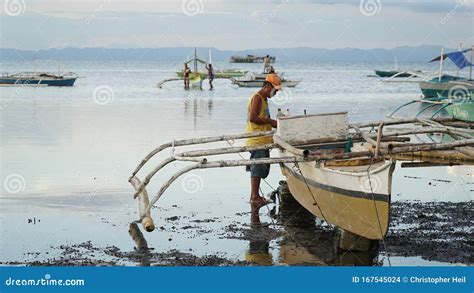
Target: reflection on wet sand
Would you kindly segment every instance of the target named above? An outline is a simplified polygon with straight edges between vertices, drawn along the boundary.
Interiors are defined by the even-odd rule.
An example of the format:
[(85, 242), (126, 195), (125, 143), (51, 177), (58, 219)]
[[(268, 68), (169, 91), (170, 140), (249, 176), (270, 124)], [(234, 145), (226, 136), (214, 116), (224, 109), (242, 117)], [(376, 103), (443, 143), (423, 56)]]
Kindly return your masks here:
[(212, 117), (213, 104), (213, 100), (211, 99), (206, 100), (197, 98), (191, 94), (185, 99), (183, 104), (184, 106), (184, 111), (185, 117), (192, 115), (194, 125), (194, 129), (196, 129), (197, 121), (198, 116), (202, 116), (205, 112), (208, 116), (208, 117)]
[(279, 241), (279, 254), (278, 259), (273, 260), (269, 252), (270, 240), (258, 236), (264, 234), (270, 234), (264, 229), (272, 229), (265, 225), (260, 223), (259, 208), (252, 207), (251, 212), (251, 232), (255, 237), (249, 236), (250, 239), (249, 248), (245, 255), (245, 260), (260, 265), (273, 265), (277, 264), (296, 265), (330, 266), (334, 265), (347, 266), (370, 266), (377, 265), (378, 248), (376, 244), (368, 251), (348, 251), (337, 248), (338, 233), (328, 226), (323, 226), (322, 223), (317, 223), (315, 217), (295, 201), (291, 196), (283, 195), (280, 202), (279, 210), (275, 217), (284, 231), (283, 236)]
[[(268, 240), (264, 238), (260, 240), (257, 236), (255, 240), (251, 239), (249, 244), (249, 248), (245, 254), (245, 260), (259, 265), (264, 266), (273, 265), (273, 260), (269, 252), (270, 245)], [(267, 225), (261, 225), (259, 211), (263, 207), (255, 204), (251, 204), (251, 230), (250, 234), (258, 235), (260, 234), (264, 234), (264, 230), (269, 228)]]
[(129, 233), (135, 243), (135, 248), (136, 252), (140, 254), (140, 266), (149, 266), (151, 265), (151, 261), (152, 255), (148, 247), (148, 244), (141, 231), (136, 223), (130, 223), (129, 228)]

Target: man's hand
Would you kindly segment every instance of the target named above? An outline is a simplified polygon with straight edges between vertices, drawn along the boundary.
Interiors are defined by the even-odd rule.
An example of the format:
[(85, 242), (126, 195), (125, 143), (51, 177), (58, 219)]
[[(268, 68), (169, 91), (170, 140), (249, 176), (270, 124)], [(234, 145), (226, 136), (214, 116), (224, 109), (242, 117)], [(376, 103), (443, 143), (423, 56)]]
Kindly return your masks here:
[(271, 124), (273, 128), (277, 128), (277, 121), (273, 119), (267, 119), (269, 120), (269, 124)]

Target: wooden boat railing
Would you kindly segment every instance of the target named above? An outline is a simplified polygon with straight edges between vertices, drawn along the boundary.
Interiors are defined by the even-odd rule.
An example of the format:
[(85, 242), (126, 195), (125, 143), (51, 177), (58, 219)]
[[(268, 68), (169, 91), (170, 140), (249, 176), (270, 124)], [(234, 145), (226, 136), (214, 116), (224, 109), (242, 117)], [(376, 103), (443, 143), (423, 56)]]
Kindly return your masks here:
[[(429, 165), (432, 161), (433, 165), (445, 164), (474, 164), (474, 124), (445, 118), (440, 118), (431, 120), (416, 118), (406, 118), (402, 119), (390, 119), (365, 123), (349, 124), (349, 139), (353, 142), (364, 142), (371, 146), (362, 151), (325, 153), (313, 149), (318, 147), (348, 142), (330, 138), (292, 143), (284, 141), (274, 131), (255, 133), (247, 133), (176, 140), (163, 144), (153, 150), (144, 157), (132, 173), (128, 180), (135, 189), (134, 198), (138, 198), (139, 206), (139, 220), (146, 231), (153, 231), (155, 226), (151, 216), (151, 210), (154, 205), (173, 182), (187, 172), (198, 169), (219, 168), (256, 165), (261, 164), (274, 164), (319, 161), (341, 161), (353, 159), (375, 158), (397, 160), (426, 162), (424, 166)], [(241, 153), (253, 150), (279, 148), (287, 150), (293, 156), (275, 157), (256, 159), (216, 160), (207, 160), (211, 156)], [(153, 177), (168, 164), (175, 161), (191, 162), (191, 164), (179, 170), (170, 177), (161, 187), (155, 196), (150, 201), (146, 188)], [(435, 143), (409, 143), (410, 138), (405, 135), (427, 134), (425, 133), (438, 133), (447, 134), (455, 138), (455, 141)], [(157, 154), (171, 147), (171, 155), (158, 163), (145, 177), (143, 183), (137, 176), (138, 172)], [(233, 146), (235, 140), (265, 136), (273, 136), (274, 143), (256, 147), (238, 146)], [(176, 147), (212, 143), (215, 142), (227, 142), (230, 147), (193, 150), (177, 153)], [(418, 124), (422, 126), (406, 129), (394, 128), (388, 130), (387, 125)], [(371, 128), (376, 129), (375, 133), (362, 129)]]

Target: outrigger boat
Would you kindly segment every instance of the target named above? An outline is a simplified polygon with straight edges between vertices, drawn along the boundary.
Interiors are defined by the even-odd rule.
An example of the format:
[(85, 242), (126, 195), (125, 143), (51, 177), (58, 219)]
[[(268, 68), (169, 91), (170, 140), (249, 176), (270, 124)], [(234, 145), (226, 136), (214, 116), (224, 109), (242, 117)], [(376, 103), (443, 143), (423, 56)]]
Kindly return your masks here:
[(374, 70), (375, 74), (380, 77), (417, 77), (417, 76), (416, 72), (410, 73), (411, 72), (393, 70), (391, 71), (378, 70)]
[[(245, 56), (231, 56), (230, 61), (230, 63), (263, 63), (265, 58), (265, 56), (260, 56), (249, 55)], [(269, 61), (270, 63), (274, 63), (276, 62), (276, 58), (273, 56), (269, 56)]]
[[(204, 80), (208, 78), (208, 72), (199, 71), (198, 67), (198, 63), (205, 64), (212, 64), (212, 60), (211, 51), (209, 51), (209, 62), (204, 61), (198, 58), (196, 49), (194, 49), (194, 56), (184, 64), (193, 63), (193, 71), (189, 75), (190, 83), (193, 88), (202, 89), (202, 84)], [(248, 71), (241, 70), (235, 69), (225, 69), (221, 70), (214, 70), (214, 78), (225, 78), (232, 79), (232, 78), (244, 76)], [(159, 82), (157, 86), (161, 88), (163, 84), (167, 82), (179, 80), (183, 80), (184, 75), (183, 71), (176, 71), (177, 78), (170, 78)]]
[(0, 78), (0, 85), (6, 86), (4, 85), (13, 86), (17, 85), (26, 86), (73, 86), (78, 76), (77, 74), (71, 72), (67, 73), (59, 73), (55, 74), (46, 72), (22, 72), (14, 74), (3, 73)]
[[(129, 179), (135, 191), (134, 198), (138, 198), (139, 218), (136, 222), (141, 222), (146, 231), (154, 231), (155, 225), (151, 217), (151, 210), (167, 189), (180, 176), (195, 169), (220, 168), (266, 164), (279, 164), (294, 198), (310, 212), (328, 223), (341, 229), (368, 239), (378, 240), (384, 238), (389, 228), (392, 175), (396, 160), (406, 161), (405, 166), (421, 164), (425, 166), (445, 164), (474, 164), (474, 138), (472, 137), (474, 124), (445, 118), (438, 118), (430, 120), (417, 118), (387, 120), (349, 125), (346, 112), (278, 118), (278, 127), (276, 131), (175, 140), (155, 148), (137, 166)], [(175, 161), (187, 162), (190, 164), (177, 172), (165, 182), (154, 197), (150, 201), (146, 188), (154, 176), (167, 165)], [(279, 149), (279, 156), (259, 159), (209, 160), (211, 156), (246, 152), (259, 149)], [(448, 142), (410, 143), (411, 135), (437, 133), (452, 135), (453, 140)], [(171, 157), (165, 159), (157, 165), (141, 180), (137, 175), (147, 163), (157, 154), (171, 147)], [(232, 145), (235, 140), (273, 135), (273, 144), (249, 147)], [(176, 147), (210, 143), (225, 142), (230, 146), (221, 148), (191, 150), (178, 153)], [(400, 125), (412, 125), (410, 129), (395, 127)], [(375, 129), (374, 133), (367, 129)]]
[[(259, 74), (255, 73), (252, 73), (243, 78), (237, 79), (230, 79), (232, 80), (232, 84), (238, 85), (240, 87), (261, 87), (266, 77), (269, 73), (263, 73)], [(279, 74), (281, 81), (283, 87), (295, 87), (302, 81), (300, 80), (288, 80), (283, 77), (283, 73)]]
[(460, 102), (452, 102), (451, 104), (446, 107), (446, 112), (447, 111), (449, 115), (456, 119), (469, 122), (474, 122), (474, 100), (471, 96), (468, 100)]
[(406, 77), (417, 77), (419, 73), (420, 75), (422, 71), (417, 70), (413, 71), (400, 71), (398, 68), (398, 63), (396, 57), (395, 59), (395, 70), (388, 70), (390, 71), (384, 70), (374, 70), (374, 71), (377, 76), (386, 78), (389, 77), (399, 78)]
[(423, 114), (428, 112), (426, 110), (434, 110), (431, 114), (430, 119), (436, 116), (444, 110), (452, 117), (457, 120), (469, 122), (474, 122), (474, 99), (472, 94), (466, 93), (457, 93), (460, 94), (456, 96), (452, 96), (444, 97), (439, 95), (437, 98), (433, 98), (417, 99), (403, 104), (395, 109), (388, 117), (394, 117), (395, 114), (403, 108), (413, 104), (424, 104), (424, 106), (416, 113), (415, 117), (418, 117)]
[[(474, 93), (474, 81), (472, 78), (472, 53), (473, 49), (471, 48), (465, 50), (461, 50), (444, 54), (444, 49), (442, 48), (440, 56), (434, 58), (429, 62), (439, 61), (440, 65), (438, 76), (428, 80), (419, 82), (420, 89), (424, 96), (428, 98), (442, 96), (446, 97), (452, 94), (451, 92), (460, 90), (461, 89), (468, 93)], [(443, 65), (443, 60), (450, 59), (458, 68), (458, 75), (456, 76), (445, 74), (442, 73)], [(459, 71), (468, 66), (470, 70), (469, 78), (461, 77), (459, 75)], [(471, 59), (469, 62), (463, 54), (467, 52), (471, 52)]]
[[(214, 73), (215, 78), (232, 78), (241, 77), (245, 76), (248, 72), (248, 71), (236, 69), (224, 69), (220, 70), (216, 70)], [(177, 76), (181, 78), (183, 77), (183, 72), (181, 71), (176, 71)], [(200, 73), (201, 77), (206, 80), (208, 74), (206, 73)], [(191, 75), (193, 74), (192, 72)]]

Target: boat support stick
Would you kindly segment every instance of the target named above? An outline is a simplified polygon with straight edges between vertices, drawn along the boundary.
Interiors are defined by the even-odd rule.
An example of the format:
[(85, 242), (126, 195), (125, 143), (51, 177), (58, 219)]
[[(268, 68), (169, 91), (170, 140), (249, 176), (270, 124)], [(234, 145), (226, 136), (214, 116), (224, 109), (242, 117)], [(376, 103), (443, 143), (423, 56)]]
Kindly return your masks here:
[[(175, 146), (179, 146), (208, 143), (222, 141), (240, 139), (256, 137), (265, 136), (269, 136), (274, 134), (274, 131), (270, 131), (266, 132), (246, 133), (241, 134), (231, 135), (226, 135), (207, 137), (196, 138), (180, 140), (175, 141), (174, 144)], [(136, 168), (133, 172), (129, 179), (129, 180), (139, 172), (140, 170), (153, 156), (167, 148), (171, 147), (173, 142), (169, 142), (164, 144), (163, 144), (156, 148), (148, 154), (145, 157)]]
[(149, 214), (151, 209), (153, 206), (172, 183), (180, 176), (192, 170), (198, 169), (219, 168), (229, 167), (248, 166), (262, 164), (274, 164), (289, 163), (308, 162), (321, 160), (340, 159), (346, 159), (354, 157), (370, 156), (372, 152), (364, 151), (363, 152), (343, 153), (328, 155), (301, 157), (293, 156), (274, 158), (251, 159), (245, 160), (230, 160), (208, 161), (205, 163), (195, 163), (184, 168), (183, 168), (176, 173), (165, 182), (155, 196), (150, 201), (146, 210), (140, 212), (140, 221)]
[[(181, 158), (196, 157), (214, 155), (237, 153), (256, 150), (266, 149), (270, 149), (276, 147), (276, 144), (267, 144), (267, 145), (248, 147), (245, 146), (241, 147), (221, 148), (209, 150), (199, 150), (184, 152), (173, 156), (166, 159), (161, 162), (147, 175), (142, 183), (136, 189), (134, 196), (135, 199), (141, 191), (146, 187), (155, 174), (163, 168), (168, 164), (172, 162), (177, 160), (181, 160)], [(202, 162), (202, 158), (199, 160)]]

